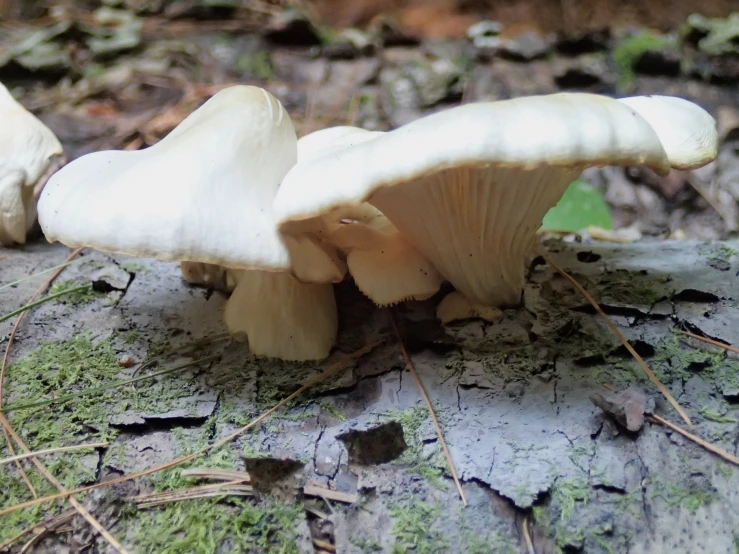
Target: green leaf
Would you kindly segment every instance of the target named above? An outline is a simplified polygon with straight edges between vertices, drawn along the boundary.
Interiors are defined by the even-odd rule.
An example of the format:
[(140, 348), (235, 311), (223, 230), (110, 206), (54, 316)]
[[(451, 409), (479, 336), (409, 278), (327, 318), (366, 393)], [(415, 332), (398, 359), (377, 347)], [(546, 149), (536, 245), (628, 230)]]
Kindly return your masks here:
[(555, 230), (577, 232), (589, 226), (596, 226), (608, 230), (613, 229), (613, 223), (609, 207), (598, 190), (585, 181), (579, 179), (570, 184), (570, 185), (556, 206), (550, 209), (543, 220), (542, 230)]

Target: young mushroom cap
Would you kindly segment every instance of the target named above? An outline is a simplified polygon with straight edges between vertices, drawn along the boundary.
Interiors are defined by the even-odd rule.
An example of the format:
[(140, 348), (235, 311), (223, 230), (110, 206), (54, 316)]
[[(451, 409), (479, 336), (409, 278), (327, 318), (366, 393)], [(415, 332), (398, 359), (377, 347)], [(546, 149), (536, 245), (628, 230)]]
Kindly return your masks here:
[(42, 183), (54, 157), (62, 155), (62, 146), (52, 131), (14, 99), (7, 89), (0, 83), (0, 244), (25, 243), (27, 231), (32, 227), (36, 217), (36, 197), (33, 192), (37, 184)]
[[(633, 108), (623, 102), (591, 94), (565, 93), (459, 106), (423, 118), (362, 143), (332, 150), (330, 154), (296, 165), (285, 177), (275, 200), (275, 214), (283, 232), (292, 234), (342, 207), (368, 202), (380, 210), (412, 245), (474, 306), (500, 306), (518, 303), (524, 282), (524, 258), (531, 248), (543, 217), (585, 167), (607, 165), (645, 165), (664, 175), (671, 166), (658, 132)], [(310, 190), (310, 195), (297, 201), (296, 189)]]

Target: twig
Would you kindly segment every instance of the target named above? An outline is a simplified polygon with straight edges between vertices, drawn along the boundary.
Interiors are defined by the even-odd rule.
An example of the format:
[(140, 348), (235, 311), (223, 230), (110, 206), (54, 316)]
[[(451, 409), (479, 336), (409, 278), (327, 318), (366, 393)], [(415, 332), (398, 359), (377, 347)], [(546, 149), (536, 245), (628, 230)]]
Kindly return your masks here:
[(566, 272), (547, 256), (538, 250), (538, 255), (542, 257), (548, 264), (564, 277), (586, 298), (612, 331), (618, 338), (623, 345), (640, 365), (648, 377), (657, 387), (666, 399), (675, 409), (689, 426), (692, 427), (692, 423), (688, 415), (680, 406), (671, 394), (650, 369), (641, 356), (635, 351), (626, 338), (601, 308), (597, 302), (578, 281)]
[(536, 552), (530, 535), (529, 528), (529, 520), (527, 515), (523, 522), (523, 530), (524, 536), (528, 551), (528, 554), (536, 554)]
[(194, 360), (163, 369), (159, 371), (133, 378), (89, 388), (78, 392), (39, 402), (15, 405), (14, 404), (0, 410), (0, 413), (6, 413), (31, 408), (40, 407), (67, 401), (83, 396), (111, 389), (119, 388), (126, 385), (154, 378), (199, 364), (211, 361), (220, 358), (220, 354), (210, 356)]
[[(81, 505), (74, 497), (69, 496), (68, 500), (81, 516), (120, 554), (129, 554), (127, 550), (101, 525), (88, 510)], [(69, 495), (70, 494), (67, 490), (48, 470), (40, 461), (31, 456), (31, 460), (40, 472), (63, 494)], [(20, 437), (16, 434), (3, 414), (0, 414), (0, 422), (6, 429), (20, 447), (28, 454), (32, 454), (30, 450)]]
[(729, 344), (705, 337), (689, 332), (680, 330), (679, 332), (685, 335), (698, 340), (720, 347), (724, 349), (735, 353), (739, 353), (739, 348), (736, 347)]
[[(0, 414), (2, 409), (4, 396), (4, 380), (9, 359), (10, 349), (22, 321), (26, 313), (24, 310), (14, 324), (8, 339), (0, 368)], [(53, 281), (63, 270), (82, 250), (82, 248), (78, 248), (71, 253), (64, 261), (62, 265), (55, 270), (36, 290), (29, 300), (31, 302), (44, 292)], [(37, 492), (31, 483), (20, 461), (17, 461), (16, 465), (22, 478), (32, 495), (34, 499), (38, 498)], [(7, 429), (2, 426), (4, 436), (11, 456), (17, 455)]]
[(647, 415), (648, 420), (654, 423), (658, 423), (667, 427), (679, 433), (707, 450), (736, 465), (739, 466), (739, 457), (733, 455), (712, 444), (697, 436), (692, 434), (667, 420), (655, 414)]
[(404, 346), (399, 330), (392, 313), (390, 313), (390, 320), (400, 346), (406, 364), (417, 385), (421, 395), (426, 404), (438, 437), (446, 458), (452, 476), (464, 506), (467, 506), (467, 501), (459, 479), (450, 453), (437, 418), (430, 400), (424, 388), (421, 380)]
[(47, 496), (6, 508), (0, 510), (0, 517), (13, 512), (30, 507), (94, 489), (124, 482), (180, 465), (196, 458), (204, 453), (218, 448), (226, 444), (257, 425), (315, 384), (343, 368), (348, 362), (369, 352), (384, 341), (381, 340), (370, 344), (352, 353), (345, 356), (314, 377), (309, 380), (296, 391), (262, 414), (244, 426), (212, 444), (204, 447), (186, 456), (142, 471), (62, 493)]
[(190, 478), (208, 479), (226, 481), (236, 481), (250, 483), (251, 481), (249, 473), (230, 470), (223, 470), (208, 468), (193, 468), (188, 469), (182, 470), (181, 477)]
[(332, 544), (328, 542), (319, 539), (313, 538), (312, 540), (314, 547), (333, 554), (337, 552), (336, 547)]
[(343, 503), (350, 504), (356, 503), (358, 499), (357, 495), (329, 489), (313, 485), (305, 485), (303, 488), (303, 494), (307, 496), (317, 497), (332, 500)]
[(0, 459), (0, 465), (5, 464), (19, 460), (26, 459), (30, 457), (44, 455), (54, 453), (71, 451), (85, 449), (103, 448), (108, 446), (109, 442), (101, 442), (97, 443), (93, 443), (54, 448), (18, 455), (3, 459)]
[(43, 298), (27, 304), (11, 312), (0, 317), (0, 322), (4, 322), (4, 321), (44, 303), (62, 296), (72, 293), (92, 289), (92, 284), (88, 284), (68, 289), (47, 296)]

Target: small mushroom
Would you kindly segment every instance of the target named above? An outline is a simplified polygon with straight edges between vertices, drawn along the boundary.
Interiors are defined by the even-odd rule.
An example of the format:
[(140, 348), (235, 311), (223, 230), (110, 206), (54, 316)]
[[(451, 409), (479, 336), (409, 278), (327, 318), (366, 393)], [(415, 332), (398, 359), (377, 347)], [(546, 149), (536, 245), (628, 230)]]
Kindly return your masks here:
[(49, 173), (55, 170), (63, 162), (61, 158), (63, 150), (59, 141), (52, 131), (14, 99), (7, 89), (0, 82), (0, 166), (0, 244), (9, 246), (14, 243), (25, 244), (27, 232), (31, 229), (36, 219), (36, 201)]
[[(385, 134), (375, 134), (366, 141), (340, 147), (296, 166), (285, 176), (273, 206), (282, 233), (297, 234), (337, 210), (367, 202), (379, 209), (422, 256), (431, 261), (440, 274), (454, 286), (463, 298), (452, 299), (453, 309), (445, 311), (444, 320), (455, 313), (499, 317), (499, 313), (486, 308), (514, 305), (519, 302), (524, 283), (524, 259), (532, 248), (544, 215), (561, 197), (569, 184), (587, 167), (609, 165), (645, 165), (664, 175), (673, 165), (682, 169), (701, 166), (716, 157), (717, 137), (714, 120), (696, 105), (663, 97), (623, 101), (585, 93), (562, 93), (486, 103), (468, 104), (432, 114)], [(694, 137), (693, 142), (681, 141), (682, 150), (669, 137)], [(648, 111), (659, 109), (660, 118), (643, 114), (642, 105)], [(461, 300), (469, 303), (469, 310), (460, 305)]]
[[(242, 271), (234, 276), (238, 282), (226, 308), (225, 321), (232, 334), (247, 334), (251, 351), (255, 354), (294, 360), (326, 358), (335, 340), (337, 329), (336, 307), (331, 283), (343, 278), (345, 268), (332, 250), (308, 237), (281, 237), (273, 217), (272, 202), (282, 179), (297, 160), (297, 140), (292, 122), (280, 103), (262, 88), (237, 85), (218, 92), (155, 146), (139, 151), (105, 151), (82, 156), (51, 177), (39, 201), (39, 220), (47, 239), (75, 247), (86, 246), (105, 251), (175, 261), (207, 264)], [(309, 311), (298, 316), (296, 307), (310, 307)]]
[[(290, 229), (293, 234), (314, 236), (315, 240), (338, 248), (345, 254), (348, 269), (359, 289), (377, 305), (386, 306), (410, 299), (422, 300), (430, 297), (438, 291), (443, 280), (432, 264), (417, 251), (379, 210), (367, 203), (344, 206), (320, 218), (310, 220), (303, 226), (299, 223)], [(348, 126), (340, 126), (314, 132), (298, 140), (298, 164), (307, 163), (341, 150), (371, 140), (384, 134)], [(311, 194), (311, 189), (306, 187), (302, 194)]]

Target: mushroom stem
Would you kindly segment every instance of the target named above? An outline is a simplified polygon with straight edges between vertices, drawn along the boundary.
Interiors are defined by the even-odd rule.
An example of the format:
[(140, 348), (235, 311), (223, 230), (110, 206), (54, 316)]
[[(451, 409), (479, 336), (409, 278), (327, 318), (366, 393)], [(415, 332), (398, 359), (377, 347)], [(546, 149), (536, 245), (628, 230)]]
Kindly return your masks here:
[(236, 275), (238, 283), (225, 308), (224, 319), (230, 333), (234, 335), (246, 334), (250, 351), (256, 355), (279, 358), (285, 360), (302, 361), (323, 359), (328, 356), (336, 340), (338, 325), (338, 318), (332, 284), (301, 283), (289, 273), (248, 270)]
[(370, 198), (370, 202), (382, 212), (420, 253), (430, 260), (438, 270), (473, 306), (510, 306), (519, 302), (524, 283), (524, 259), (533, 246), (536, 234), (546, 213), (560, 199), (567, 187), (581, 173), (581, 168), (545, 166), (527, 170), (490, 166), (479, 168), (455, 168), (437, 172), (402, 185), (380, 189)]

